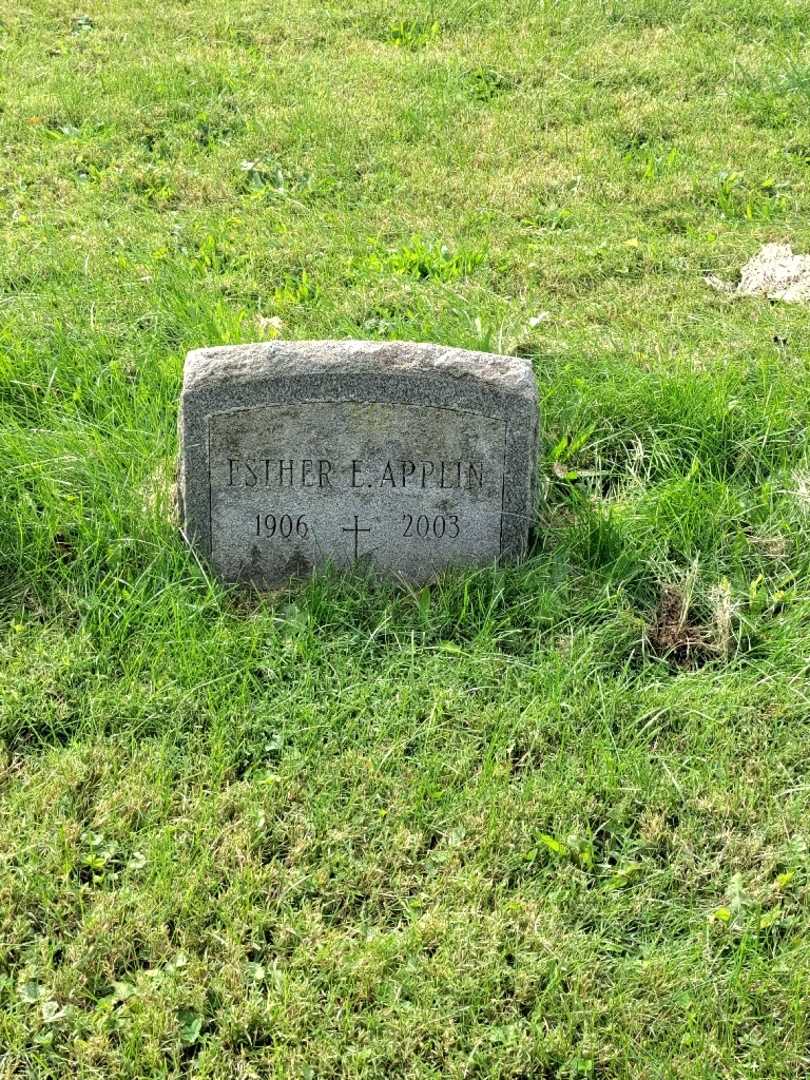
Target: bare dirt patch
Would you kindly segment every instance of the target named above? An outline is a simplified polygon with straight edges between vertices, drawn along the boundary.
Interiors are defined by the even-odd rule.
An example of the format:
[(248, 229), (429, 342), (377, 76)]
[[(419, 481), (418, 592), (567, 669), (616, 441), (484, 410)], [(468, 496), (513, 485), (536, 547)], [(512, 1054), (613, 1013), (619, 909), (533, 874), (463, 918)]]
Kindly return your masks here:
[(810, 255), (794, 254), (790, 244), (767, 243), (742, 267), (739, 282), (736, 286), (713, 275), (708, 275), (705, 280), (711, 287), (732, 297), (764, 296), (768, 299), (799, 303), (810, 303)]
[(667, 584), (662, 590), (654, 618), (647, 631), (648, 642), (655, 655), (685, 669), (703, 666), (716, 652), (707, 636), (704, 627), (690, 620), (687, 599), (677, 586)]

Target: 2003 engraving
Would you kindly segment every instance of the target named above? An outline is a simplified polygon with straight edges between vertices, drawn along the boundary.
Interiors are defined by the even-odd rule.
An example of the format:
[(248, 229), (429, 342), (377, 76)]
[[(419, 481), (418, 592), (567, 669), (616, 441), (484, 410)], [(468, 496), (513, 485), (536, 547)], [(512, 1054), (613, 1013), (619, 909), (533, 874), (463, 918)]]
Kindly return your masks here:
[(439, 540), (446, 536), (450, 539), (456, 539), (460, 534), (459, 515), (455, 514), (434, 516), (432, 520), (428, 515), (420, 514), (415, 519), (413, 514), (405, 513), (402, 520), (406, 522), (403, 537), (433, 538)]

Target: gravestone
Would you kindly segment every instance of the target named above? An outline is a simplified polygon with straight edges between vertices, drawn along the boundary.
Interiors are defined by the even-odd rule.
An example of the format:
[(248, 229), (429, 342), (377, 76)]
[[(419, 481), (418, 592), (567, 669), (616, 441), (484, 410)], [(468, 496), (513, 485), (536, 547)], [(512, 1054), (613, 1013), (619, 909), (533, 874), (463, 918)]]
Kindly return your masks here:
[(186, 358), (180, 417), (180, 504), (185, 537), (223, 579), (273, 587), (326, 563), (341, 568), (360, 567), (422, 584), (447, 568), (485, 565), (524, 553), (533, 509), (538, 415), (536, 385), (526, 360), (424, 344), (327, 341), (323, 342), (275, 342), (194, 350)]

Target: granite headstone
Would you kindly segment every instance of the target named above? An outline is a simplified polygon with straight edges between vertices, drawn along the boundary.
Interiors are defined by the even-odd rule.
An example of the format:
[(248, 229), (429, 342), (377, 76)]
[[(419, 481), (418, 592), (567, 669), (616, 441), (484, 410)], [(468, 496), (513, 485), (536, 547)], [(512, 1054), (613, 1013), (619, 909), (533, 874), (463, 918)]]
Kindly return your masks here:
[(181, 403), (179, 492), (184, 535), (222, 578), (268, 588), (308, 573), (324, 563), (341, 568), (359, 567), (421, 584), (447, 568), (479, 566), (524, 553), (533, 510), (538, 417), (537, 392), (530, 364), (526, 360), (424, 344), (347, 341), (281, 342), (199, 349), (187, 354)]

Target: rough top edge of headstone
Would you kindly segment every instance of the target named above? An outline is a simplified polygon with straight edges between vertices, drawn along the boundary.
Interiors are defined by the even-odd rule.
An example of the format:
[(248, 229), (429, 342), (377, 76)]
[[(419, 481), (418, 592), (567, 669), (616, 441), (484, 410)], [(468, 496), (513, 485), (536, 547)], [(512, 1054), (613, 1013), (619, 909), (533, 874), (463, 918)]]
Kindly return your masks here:
[(400, 341), (382, 342), (348, 339), (344, 340), (278, 340), (269, 342), (199, 348), (188, 353), (184, 369), (183, 394), (218, 384), (316, 374), (370, 375), (383, 374), (468, 379), (489, 384), (495, 389), (536, 401), (537, 390), (530, 362), (523, 358), (423, 343)]

